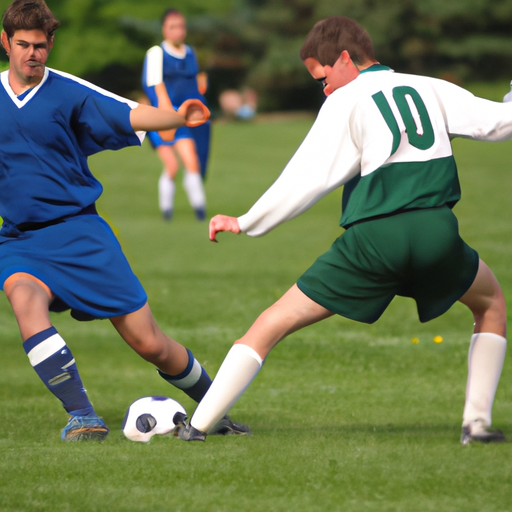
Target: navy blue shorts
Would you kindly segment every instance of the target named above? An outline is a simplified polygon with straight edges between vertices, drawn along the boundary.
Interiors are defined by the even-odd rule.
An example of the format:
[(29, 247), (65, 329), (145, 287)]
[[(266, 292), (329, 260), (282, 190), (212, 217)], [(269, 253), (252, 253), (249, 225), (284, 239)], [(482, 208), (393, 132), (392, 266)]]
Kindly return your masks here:
[(120, 244), (108, 224), (99, 215), (79, 215), (40, 229), (29, 230), (0, 238), (0, 285), (2, 289), (6, 279), (14, 273), (23, 272), (33, 275), (47, 285), (56, 297), (49, 309), (56, 312), (71, 310), (71, 315), (78, 320), (87, 320), (116, 317), (136, 311), (147, 302), (147, 296), (140, 282), (133, 272), (122, 251)]

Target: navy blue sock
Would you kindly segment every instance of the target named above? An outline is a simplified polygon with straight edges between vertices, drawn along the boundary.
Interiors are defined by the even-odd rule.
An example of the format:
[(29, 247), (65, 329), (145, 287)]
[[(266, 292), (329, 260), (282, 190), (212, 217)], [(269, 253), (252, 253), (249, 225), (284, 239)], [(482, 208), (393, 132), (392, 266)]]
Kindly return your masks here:
[(189, 361), (185, 370), (178, 375), (174, 376), (171, 376), (157, 369), (157, 370), (161, 377), (171, 384), (185, 392), (188, 396), (199, 403), (208, 390), (212, 382), (210, 377), (198, 361), (194, 357), (191, 351), (187, 349)]
[(48, 388), (62, 403), (64, 408), (70, 415), (83, 416), (94, 414), (94, 409), (87, 396), (80, 377), (72, 354), (65, 342), (54, 327), (50, 327), (28, 338), (23, 344), (24, 349), (29, 358), (31, 364), (38, 375)]

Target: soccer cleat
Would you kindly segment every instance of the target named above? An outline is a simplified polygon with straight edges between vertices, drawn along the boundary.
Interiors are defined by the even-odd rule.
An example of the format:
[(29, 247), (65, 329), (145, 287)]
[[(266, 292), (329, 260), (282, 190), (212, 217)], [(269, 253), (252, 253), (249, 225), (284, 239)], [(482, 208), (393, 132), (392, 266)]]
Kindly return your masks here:
[(504, 442), (506, 439), (503, 433), (499, 430), (490, 431), (484, 424), (482, 420), (476, 420), (467, 425), (463, 426), (462, 430), (461, 443), (464, 445), (474, 442), (488, 443), (495, 442)]
[(101, 441), (105, 439), (109, 433), (109, 429), (105, 424), (102, 418), (95, 416), (72, 416), (69, 420), (65, 428), (62, 430), (61, 439), (65, 441)]
[(188, 441), (205, 441), (207, 434), (196, 429), (192, 425), (188, 425), (184, 428), (179, 430), (178, 436), (181, 440)]
[(252, 432), (249, 427), (245, 425), (231, 420), (227, 414), (225, 417), (221, 419), (217, 425), (209, 432), (209, 435), (252, 435)]
[(206, 218), (206, 210), (203, 208), (196, 208), (195, 210), (195, 214), (198, 221), (204, 221)]
[(171, 220), (173, 215), (173, 210), (171, 209), (166, 210), (162, 211), (162, 215), (164, 220), (166, 221), (170, 221)]
[(207, 434), (204, 433), (196, 429), (189, 424), (187, 426), (186, 422), (187, 416), (180, 412), (178, 412), (174, 415), (173, 420), (175, 427), (173, 431), (173, 435), (178, 438), (185, 441), (205, 441)]
[[(176, 425), (172, 435), (186, 441), (205, 441), (207, 434), (186, 423), (187, 416), (181, 412), (177, 412), (174, 416), (173, 421)], [(224, 436), (229, 435), (250, 435), (253, 433), (248, 426), (231, 420), (227, 414), (207, 435), (220, 435)]]

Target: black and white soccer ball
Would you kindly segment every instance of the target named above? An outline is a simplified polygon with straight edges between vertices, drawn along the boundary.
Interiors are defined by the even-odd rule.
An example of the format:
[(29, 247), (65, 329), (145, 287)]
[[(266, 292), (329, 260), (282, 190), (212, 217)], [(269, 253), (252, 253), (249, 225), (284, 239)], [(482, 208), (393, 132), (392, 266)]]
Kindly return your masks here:
[(166, 434), (172, 431), (175, 427), (174, 418), (177, 413), (182, 413), (182, 417), (186, 416), (186, 412), (182, 405), (170, 398), (162, 396), (147, 396), (134, 401), (129, 407), (127, 411), (121, 427), (125, 436), (132, 441), (144, 442), (148, 443), (155, 434)]

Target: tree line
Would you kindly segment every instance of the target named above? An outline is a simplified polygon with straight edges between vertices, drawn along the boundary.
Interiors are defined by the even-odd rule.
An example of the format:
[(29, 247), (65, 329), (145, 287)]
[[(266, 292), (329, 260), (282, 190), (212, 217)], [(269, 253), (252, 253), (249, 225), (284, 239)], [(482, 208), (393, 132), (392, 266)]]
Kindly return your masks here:
[[(145, 51), (161, 41), (160, 14), (169, 6), (179, 8), (187, 17), (189, 32), (187, 42), (196, 48), (201, 67), (208, 72), (210, 79), (209, 102), (215, 109), (218, 96), (225, 88), (253, 87), (259, 93), (259, 110), (277, 110), (317, 108), (322, 99), (318, 88), (306, 72), (299, 57), (299, 49), (306, 34), (315, 22), (331, 15), (345, 15), (355, 19), (372, 35), (378, 60), (398, 71), (418, 73), (441, 77), (463, 84), (470, 80), (512, 79), (512, 0), (458, 0), (454, 2), (442, 0), (298, 0), (186, 0), (141, 2), (137, 0), (47, 0), (48, 5), (62, 23), (48, 65), (75, 74), (123, 95), (133, 97), (140, 93), (140, 74)], [(0, 0), (2, 13), (10, 2)]]

